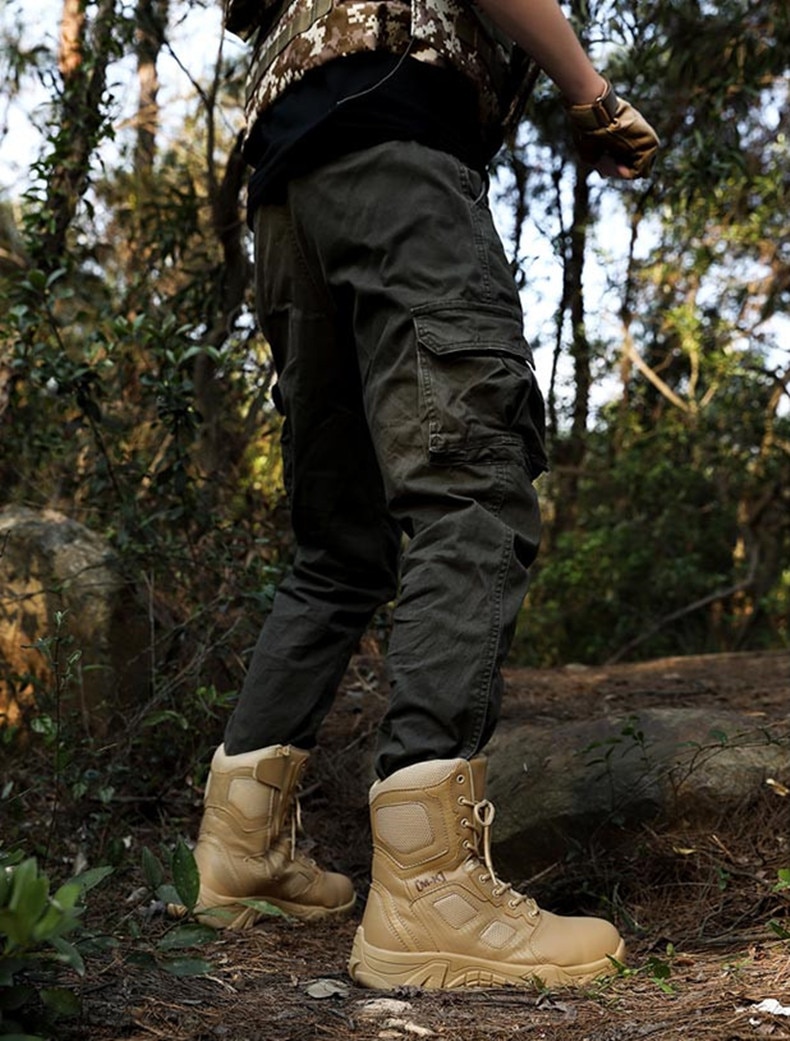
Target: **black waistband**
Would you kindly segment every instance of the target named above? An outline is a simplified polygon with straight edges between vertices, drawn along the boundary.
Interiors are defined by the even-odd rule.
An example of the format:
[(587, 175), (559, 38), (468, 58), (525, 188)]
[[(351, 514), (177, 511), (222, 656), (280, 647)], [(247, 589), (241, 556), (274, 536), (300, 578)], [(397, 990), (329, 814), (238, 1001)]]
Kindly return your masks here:
[(491, 158), (492, 148), (483, 148), (475, 91), (471, 84), (457, 72), (382, 52), (370, 52), (337, 59), (308, 73), (261, 116), (251, 133), (245, 155), (255, 169), (249, 185), (248, 216), (263, 202), (281, 202), (288, 180), (306, 173), (343, 154), (391, 140), (411, 140), (452, 154), (471, 167), (482, 170)]

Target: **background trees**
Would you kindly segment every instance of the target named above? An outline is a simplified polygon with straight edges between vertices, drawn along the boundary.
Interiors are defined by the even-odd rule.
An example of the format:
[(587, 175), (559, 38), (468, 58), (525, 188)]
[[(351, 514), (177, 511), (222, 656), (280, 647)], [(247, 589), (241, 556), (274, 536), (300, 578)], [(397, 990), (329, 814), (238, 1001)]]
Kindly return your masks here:
[[(536, 217), (561, 263), (562, 283), (550, 346), (554, 356), (548, 396), (555, 468), (546, 485), (551, 552), (544, 553), (531, 599), (530, 627), (522, 646), (557, 661), (764, 646), (787, 640), (788, 378), (790, 374), (786, 319), (788, 258), (787, 175), (788, 11), (779, 3), (623, 3), (575, 4), (575, 13), (589, 41), (599, 40), (609, 76), (636, 100), (658, 129), (665, 146), (654, 180), (614, 191), (580, 170), (564, 147), (564, 132), (553, 100), (541, 92), (534, 102), (534, 123), (506, 161), (519, 200), (535, 200), (518, 214)], [(516, 226), (522, 256), (531, 248), (523, 225)], [(561, 386), (558, 375), (570, 358), (572, 379)]]
[[(665, 146), (654, 179), (630, 185), (607, 185), (576, 164), (555, 92), (541, 81), (518, 137), (500, 158), (496, 206), (522, 277), (528, 328), (547, 390), (553, 472), (541, 482), (548, 532), (515, 651), (521, 661), (548, 663), (788, 644), (790, 436), (786, 307), (790, 293), (788, 102), (790, 15), (780, 0), (588, 0), (573, 0), (568, 9), (602, 67), (657, 127)], [(28, 0), (7, 4), (0, 57), (7, 114), (25, 108), (40, 127), (24, 180), (4, 193), (0, 221), (0, 501), (58, 507), (112, 538), (136, 577), (145, 576), (161, 629), (186, 633), (178, 661), (223, 683), (232, 684), (289, 549), (277, 460), (277, 417), (270, 403), (271, 367), (252, 315), (249, 235), (243, 220), (244, 168), (238, 144), (244, 51), (218, 32), (218, 11), (180, 0), (74, 2), (52, 9), (60, 31), (34, 39), (24, 29)], [(15, 144), (8, 130), (0, 155), (13, 156)], [(44, 94), (47, 103), (31, 112), (31, 98)], [(163, 105), (163, 75), (172, 84)]]

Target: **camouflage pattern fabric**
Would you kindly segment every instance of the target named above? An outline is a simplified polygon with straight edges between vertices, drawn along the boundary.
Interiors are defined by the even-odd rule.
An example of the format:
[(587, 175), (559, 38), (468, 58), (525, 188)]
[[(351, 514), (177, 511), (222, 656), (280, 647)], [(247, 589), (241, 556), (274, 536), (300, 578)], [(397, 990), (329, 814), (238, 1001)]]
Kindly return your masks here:
[[(380, 50), (397, 54), (407, 54), (433, 65), (454, 67), (474, 82), (479, 98), (481, 126), (485, 129), (503, 125), (523, 80), (523, 73), (515, 83), (512, 45), (463, 0), (298, 0), (284, 0), (278, 8), (270, 2), (252, 8), (251, 0), (244, 0), (245, 10), (255, 10), (258, 28), (247, 85), (246, 122), (248, 133), (259, 115), (309, 70), (340, 56)], [(241, 2), (231, 3), (226, 10), (226, 27), (245, 37), (249, 34), (240, 16)]]

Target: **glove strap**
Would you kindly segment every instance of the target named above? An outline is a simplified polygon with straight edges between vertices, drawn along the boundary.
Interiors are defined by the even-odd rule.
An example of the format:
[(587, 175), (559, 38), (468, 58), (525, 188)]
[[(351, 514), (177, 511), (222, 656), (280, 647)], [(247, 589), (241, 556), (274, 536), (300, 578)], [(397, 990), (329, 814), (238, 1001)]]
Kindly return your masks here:
[(568, 106), (567, 112), (578, 130), (585, 131), (592, 131), (609, 126), (616, 121), (616, 116), (619, 100), (610, 82), (606, 80), (606, 88), (603, 93), (590, 104), (579, 104)]

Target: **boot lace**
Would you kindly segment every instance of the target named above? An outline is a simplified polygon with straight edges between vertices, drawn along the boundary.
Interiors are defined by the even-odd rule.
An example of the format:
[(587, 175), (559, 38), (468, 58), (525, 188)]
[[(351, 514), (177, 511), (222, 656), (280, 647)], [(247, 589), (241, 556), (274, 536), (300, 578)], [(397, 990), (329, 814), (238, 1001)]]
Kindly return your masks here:
[(301, 804), (298, 794), (294, 796), (293, 808), (290, 814), (290, 858), (293, 862), (296, 856), (296, 848), (297, 836), (303, 832)]
[[(512, 885), (500, 879), (494, 869), (491, 852), (491, 830), (496, 811), (494, 805), (487, 799), (476, 802), (459, 796), (459, 803), (472, 808), (473, 822), (465, 818), (461, 822), (473, 832), (474, 840), (464, 840), (464, 846), (471, 853), (470, 862), (476, 867), (485, 867), (485, 873), (480, 876), (480, 881), (484, 883), (491, 882), (492, 886), (491, 891), (493, 896), (498, 897), (509, 894), (508, 904), (512, 907), (516, 907), (523, 903), (527, 905), (529, 915), (536, 918), (540, 912), (538, 905), (534, 899), (515, 890)], [(482, 834), (483, 844), (482, 855), (480, 849), (480, 838)]]
[(307, 864), (317, 867), (315, 860), (304, 852), (304, 850), (297, 851), (297, 842), (299, 835), (305, 835), (302, 820), (301, 802), (297, 793), (294, 796), (292, 809), (289, 815), (289, 827), (290, 833), (289, 840), (289, 855), (292, 862), (298, 859), (303, 864)]
[(266, 859), (275, 854), (293, 862), (297, 855), (297, 837), (303, 833), (301, 805), (298, 796), (294, 796), (293, 803), (281, 828), (264, 847), (261, 852), (252, 854), (244, 859), (253, 860)]

